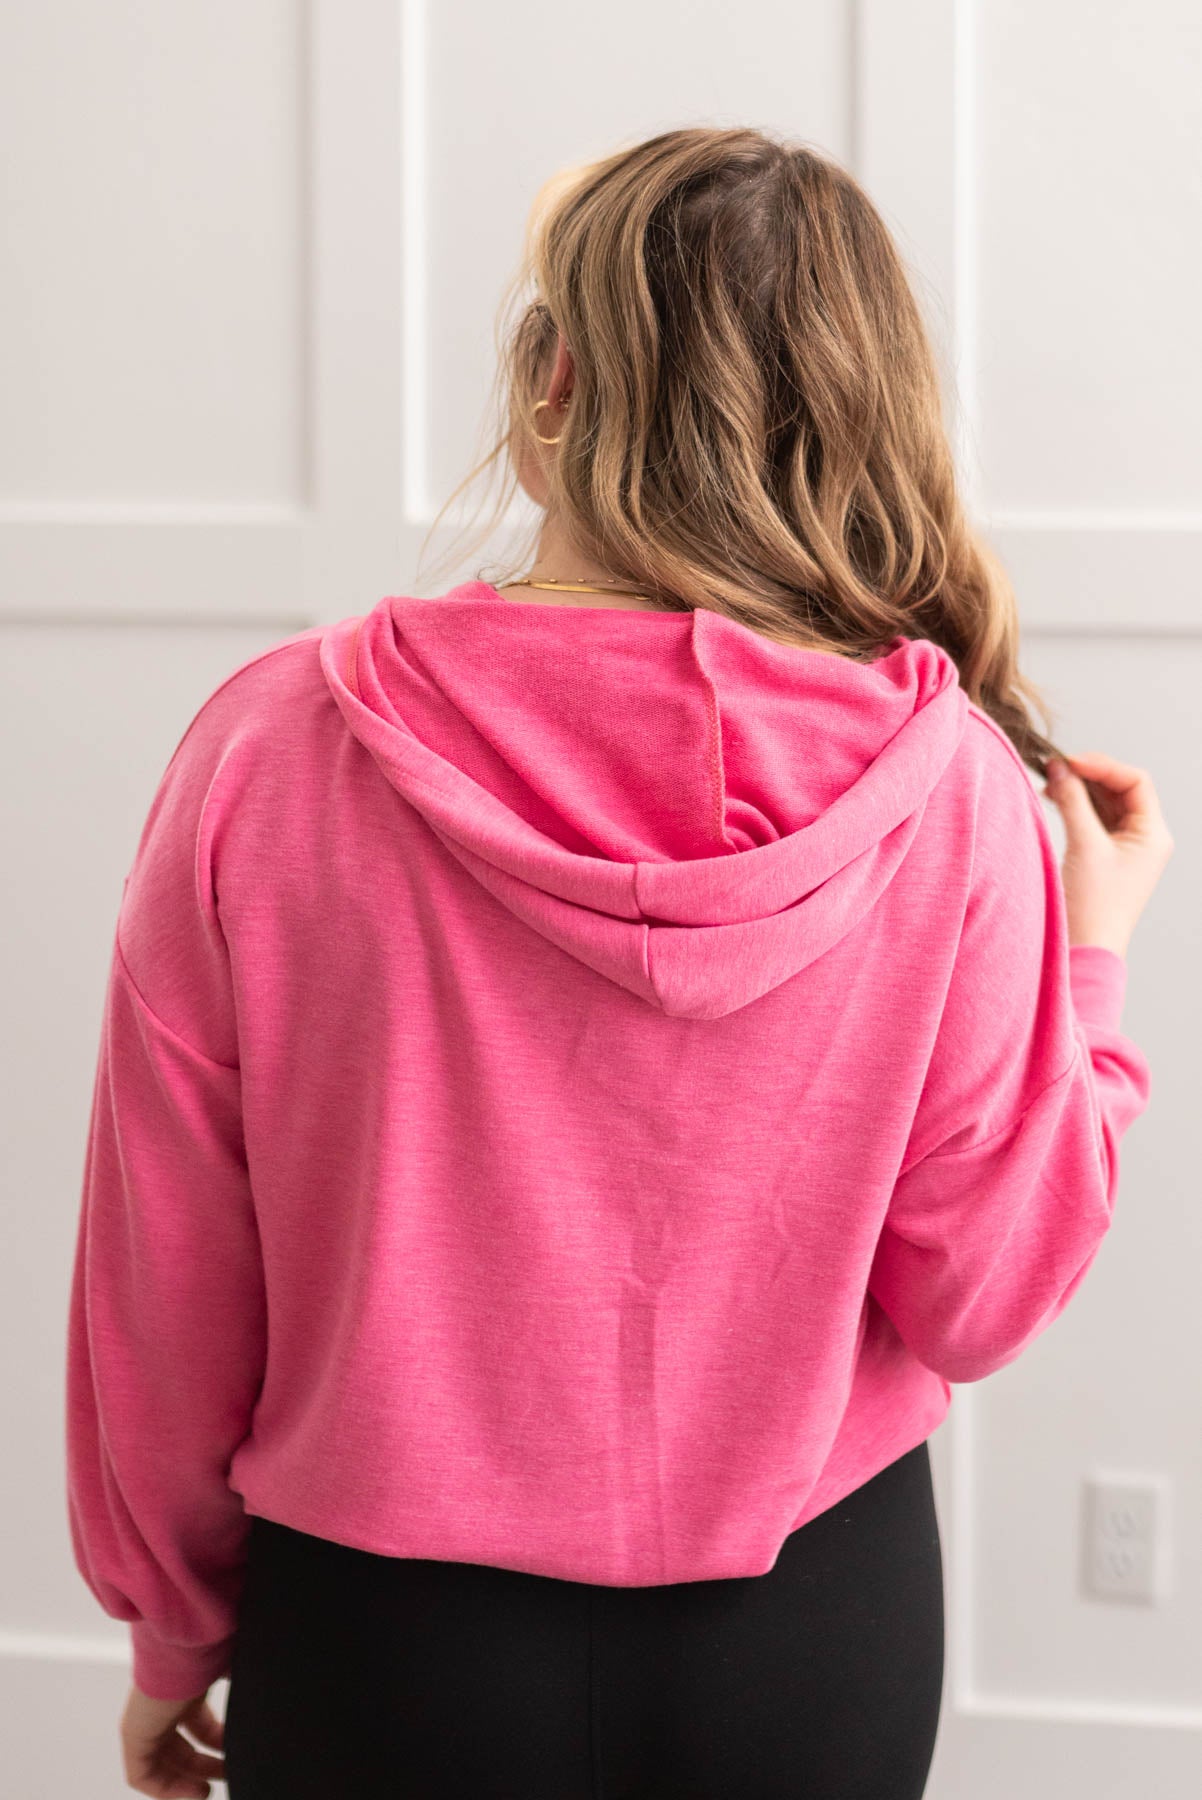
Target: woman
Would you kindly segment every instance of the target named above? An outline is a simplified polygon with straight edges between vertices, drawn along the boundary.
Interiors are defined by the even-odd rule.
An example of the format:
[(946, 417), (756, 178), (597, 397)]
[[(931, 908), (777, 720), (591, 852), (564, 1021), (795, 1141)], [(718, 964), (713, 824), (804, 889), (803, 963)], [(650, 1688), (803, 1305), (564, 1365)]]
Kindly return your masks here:
[[(756, 131), (688, 128), (622, 150), (556, 184), (529, 237), (536, 292), (508, 342), (504, 450), (544, 517), (531, 567), (304, 631), (237, 668), (196, 713), (164, 773), (127, 879), (117, 922), (86, 1168), (69, 1342), (70, 1513), (78, 1566), (105, 1608), (131, 1624), (135, 1678), (122, 1726), (127, 1779), (144, 1795), (329, 1796), (920, 1796), (934, 1749), (943, 1671), (943, 1572), (926, 1445), (952, 1390), (1007, 1365), (1058, 1317), (1090, 1266), (1113, 1215), (1119, 1138), (1149, 1100), (1148, 1063), (1119, 1027), (1129, 934), (1172, 849), (1148, 775), (1095, 753), (1047, 782), (1069, 833), (1063, 884), (1031, 771), (1053, 776), (1053, 747), (1029, 718), (1012, 594), (961, 511), (930, 350), (896, 250), (861, 188), (829, 160)], [(204, 1695), (229, 1673), (226, 1738)]]

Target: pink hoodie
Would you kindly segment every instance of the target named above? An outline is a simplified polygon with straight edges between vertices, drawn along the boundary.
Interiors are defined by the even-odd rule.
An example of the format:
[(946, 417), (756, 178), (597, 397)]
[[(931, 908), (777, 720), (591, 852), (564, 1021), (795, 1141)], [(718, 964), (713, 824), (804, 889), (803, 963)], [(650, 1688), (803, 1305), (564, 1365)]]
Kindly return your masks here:
[(237, 668), (199, 708), (163, 774), (124, 885), (103, 1017), (71, 1301), (66, 1403), (70, 1525), (79, 1570), (107, 1613), (131, 1623), (135, 1681), (152, 1696), (186, 1698), (229, 1670), (249, 1512), (384, 1555), (479, 1562), (585, 1582), (639, 1586), (768, 1572), (785, 1537), (931, 1434), (960, 1384), (1002, 1369), (1057, 1318), (1087, 1271), (1112, 1220), (1120, 1136), (1149, 1101), (1149, 1066), (1119, 1026), (1127, 966), (1110, 950), (1069, 947), (1057, 861), (1040, 797), (1006, 736), (963, 693), (953, 661), (932, 642), (897, 637), (872, 664), (778, 645), (723, 616), (510, 602), (470, 581), (435, 600), (387, 597), (365, 616), (301, 632)]

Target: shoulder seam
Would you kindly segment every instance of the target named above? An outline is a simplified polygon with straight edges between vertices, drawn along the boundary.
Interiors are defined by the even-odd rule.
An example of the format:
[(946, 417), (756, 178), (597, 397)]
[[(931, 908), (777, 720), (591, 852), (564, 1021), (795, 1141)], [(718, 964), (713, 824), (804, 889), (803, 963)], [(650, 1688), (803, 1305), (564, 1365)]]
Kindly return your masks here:
[(163, 1020), (151, 1006), (137, 983), (120, 942), (119, 923), (113, 941), (115, 959), (130, 989), (140, 1006), (159, 1030), (178, 1045), (192, 1057), (224, 1072), (240, 1074), (240, 1065), (220, 1062), (189, 1042)]
[(987, 1148), (997, 1140), (1012, 1131), (1024, 1120), (1028, 1113), (1058, 1086), (1070, 1078), (1083, 1058), (1082, 1046), (1074, 1033), (1073, 1052), (1068, 1063), (1060, 1073), (1048, 1080), (1021, 1110), (1000, 1127), (970, 1144), (954, 1150), (942, 1151), (937, 1148), (923, 1153), (904, 1165), (897, 1176), (899, 1181), (922, 1163), (953, 1160), (958, 1157), (966, 1156)]

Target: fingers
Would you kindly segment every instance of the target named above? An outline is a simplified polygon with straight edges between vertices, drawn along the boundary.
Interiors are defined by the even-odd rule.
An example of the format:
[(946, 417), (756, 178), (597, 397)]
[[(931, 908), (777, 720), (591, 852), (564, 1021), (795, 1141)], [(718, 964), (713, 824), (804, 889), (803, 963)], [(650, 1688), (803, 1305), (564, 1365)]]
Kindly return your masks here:
[(1059, 774), (1051, 764), (1045, 793), (1058, 807), (1070, 838), (1078, 838), (1093, 831), (1105, 835), (1105, 829), (1091, 800), (1083, 779), (1066, 766)]
[(1065, 759), (1074, 774), (1092, 779), (1122, 798), (1124, 816), (1129, 819), (1157, 819), (1160, 815), (1160, 805), (1150, 774), (1141, 767), (1125, 764), (1100, 752), (1084, 752), (1070, 755), (1066, 753)]
[(1073, 754), (1063, 753), (1064, 760), (1076, 769), (1081, 765), (1087, 765), (1081, 771), (1096, 779), (1103, 780), (1106, 786), (1122, 792), (1140, 779), (1147, 779), (1147, 771), (1132, 765), (1128, 765), (1100, 752), (1087, 751)]
[(181, 1728), (204, 1745), (216, 1749), (222, 1748), (224, 1737), (224, 1723), (217, 1715), (211, 1706), (206, 1702), (180, 1720)]
[(225, 1760), (219, 1756), (206, 1755), (193, 1749), (188, 1759), (182, 1759), (182, 1775), (207, 1779), (224, 1779)]
[(165, 1753), (161, 1750), (149, 1759), (139, 1758), (133, 1762), (126, 1760), (127, 1782), (134, 1792), (147, 1796), (152, 1800), (207, 1800), (211, 1793), (211, 1783), (227, 1779), (224, 1757), (205, 1754), (176, 1732)]
[[(191, 1776), (177, 1774), (169, 1777), (151, 1777), (144, 1781), (131, 1780), (128, 1784), (134, 1792), (148, 1797), (148, 1800), (209, 1800), (212, 1791), (209, 1783)], [(219, 1774), (214, 1778), (223, 1780), (225, 1775)]]

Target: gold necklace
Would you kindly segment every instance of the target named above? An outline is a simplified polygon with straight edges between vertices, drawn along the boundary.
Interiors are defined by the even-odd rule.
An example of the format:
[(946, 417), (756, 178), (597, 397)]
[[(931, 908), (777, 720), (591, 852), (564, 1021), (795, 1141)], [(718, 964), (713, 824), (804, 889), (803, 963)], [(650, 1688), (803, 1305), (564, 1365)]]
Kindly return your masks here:
[(632, 593), (638, 598), (650, 600), (651, 596), (623, 588), (617, 578), (612, 578), (599, 585), (588, 584), (581, 579), (574, 581), (547, 579), (536, 579), (528, 577), (518, 579), (506, 584), (508, 586), (519, 586), (526, 585), (536, 588), (576, 591), (605, 592), (615, 588), (622, 592)]

